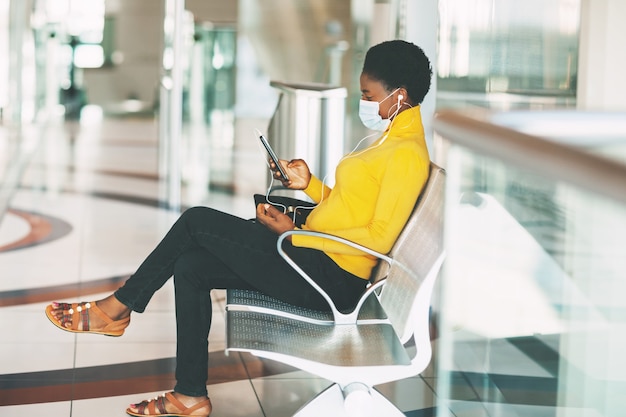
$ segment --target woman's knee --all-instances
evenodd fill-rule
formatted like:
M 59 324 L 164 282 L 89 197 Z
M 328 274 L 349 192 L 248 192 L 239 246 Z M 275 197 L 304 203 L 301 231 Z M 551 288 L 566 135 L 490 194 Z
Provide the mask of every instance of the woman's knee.
M 211 216 L 211 215 L 214 210 L 208 207 L 200 206 L 195 206 L 185 210 L 179 217 L 185 221 L 191 221 L 202 220 L 207 218 Z

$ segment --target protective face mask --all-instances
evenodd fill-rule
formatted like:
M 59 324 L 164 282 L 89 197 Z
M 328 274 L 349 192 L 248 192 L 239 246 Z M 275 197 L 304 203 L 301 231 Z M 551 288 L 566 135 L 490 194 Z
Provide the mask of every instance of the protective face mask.
M 396 89 L 381 101 L 379 102 L 365 100 L 361 99 L 359 105 L 359 117 L 365 127 L 375 131 L 385 131 L 390 123 L 390 118 L 384 119 L 380 116 L 379 111 L 380 103 L 384 102 L 388 98 L 395 93 Z
M 390 121 L 389 119 L 384 119 L 380 116 L 379 111 L 379 102 L 369 101 L 361 99 L 359 105 L 359 115 L 360 119 L 365 127 L 372 130 L 377 131 L 385 131 L 389 125 Z

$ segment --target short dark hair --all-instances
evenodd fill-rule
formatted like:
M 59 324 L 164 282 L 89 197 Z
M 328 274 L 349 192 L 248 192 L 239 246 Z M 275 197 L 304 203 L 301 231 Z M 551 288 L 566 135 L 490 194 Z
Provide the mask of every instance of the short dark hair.
M 397 88 L 404 87 L 407 91 L 409 98 L 413 104 L 421 104 L 430 88 L 432 73 L 430 61 L 421 48 L 415 44 L 402 40 L 392 40 L 380 43 L 370 48 L 366 54 L 362 72 L 383 84 L 387 91 L 391 91 Z

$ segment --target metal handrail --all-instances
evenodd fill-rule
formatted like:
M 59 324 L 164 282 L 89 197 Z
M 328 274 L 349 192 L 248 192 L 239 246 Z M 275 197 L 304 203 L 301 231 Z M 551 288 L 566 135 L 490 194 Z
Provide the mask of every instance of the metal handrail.
M 479 153 L 536 173 L 554 180 L 566 182 L 620 202 L 626 203 L 626 164 L 604 156 L 592 153 L 583 148 L 528 134 L 489 121 L 489 113 L 473 111 L 462 112 L 449 110 L 440 112 L 435 115 L 433 126 L 437 134 L 453 143 L 470 149 Z M 626 128 L 623 136 L 626 138 Z

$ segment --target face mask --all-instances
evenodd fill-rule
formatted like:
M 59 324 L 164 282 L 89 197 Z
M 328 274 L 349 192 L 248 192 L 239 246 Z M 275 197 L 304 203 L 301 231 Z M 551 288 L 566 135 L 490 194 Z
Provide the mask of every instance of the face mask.
M 379 102 L 365 100 L 361 99 L 359 105 L 359 116 L 364 126 L 375 131 L 385 131 L 390 123 L 390 118 L 384 119 L 379 114 L 380 110 L 378 106 L 397 91 L 397 89 Z
M 369 101 L 361 99 L 359 105 L 359 116 L 364 126 L 369 129 L 376 131 L 385 131 L 389 125 L 390 121 L 389 119 L 382 119 L 379 113 L 379 102 Z

